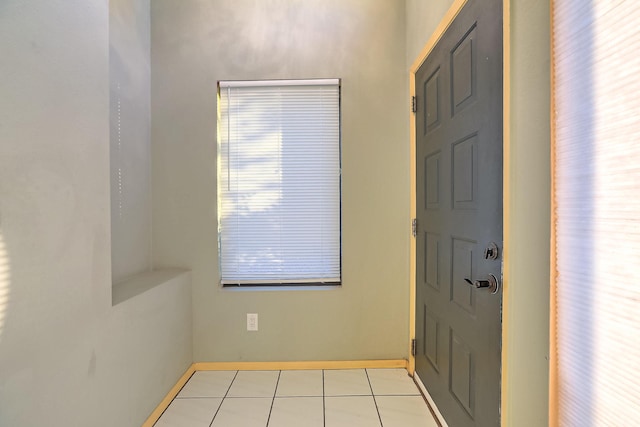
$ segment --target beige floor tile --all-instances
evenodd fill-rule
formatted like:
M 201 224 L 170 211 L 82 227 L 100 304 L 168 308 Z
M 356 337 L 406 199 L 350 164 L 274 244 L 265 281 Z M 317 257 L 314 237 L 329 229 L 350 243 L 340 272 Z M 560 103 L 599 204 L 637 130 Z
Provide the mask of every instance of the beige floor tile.
M 214 427 L 266 427 L 273 399 L 271 398 L 225 398 L 211 426 Z
M 345 370 L 324 370 L 325 396 L 371 395 L 371 389 L 364 369 L 349 369 Z
M 170 405 L 155 425 L 155 427 L 209 427 L 212 420 L 222 401 L 220 398 L 194 398 L 192 399 L 175 399 Z
M 438 427 L 429 410 L 427 405 L 422 396 L 376 396 L 376 401 L 382 422 L 384 427 Z
M 269 421 L 268 427 L 324 427 L 323 402 L 323 397 L 286 397 L 284 398 L 277 398 L 274 400 Z
M 226 394 L 236 374 L 236 371 L 196 371 L 177 396 L 178 398 L 191 397 L 224 397 Z
M 405 369 L 367 369 L 367 373 L 373 390 L 373 395 L 421 395 L 417 387 Z
M 325 397 L 325 427 L 380 427 L 381 425 L 375 404 L 372 396 L 349 396 L 345 397 Z
M 321 370 L 295 370 L 293 371 L 282 371 L 277 386 L 276 396 L 283 397 L 323 396 L 323 374 Z
M 275 393 L 276 385 L 280 371 L 239 371 L 226 397 L 273 397 Z

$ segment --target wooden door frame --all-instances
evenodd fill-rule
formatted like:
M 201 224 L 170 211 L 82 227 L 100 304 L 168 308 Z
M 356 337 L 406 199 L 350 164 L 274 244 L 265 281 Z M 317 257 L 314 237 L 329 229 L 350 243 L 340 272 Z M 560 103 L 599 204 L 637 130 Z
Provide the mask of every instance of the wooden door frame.
M 503 309 L 503 319 L 507 319 L 507 306 L 509 287 L 509 273 L 508 269 L 509 241 L 508 231 L 509 217 L 509 201 L 510 191 L 508 177 L 510 173 L 509 163 L 510 135 L 510 107 L 509 103 L 510 95 L 510 0 L 503 0 L 503 254 L 502 258 L 503 268 Z M 416 96 L 416 74 L 431 52 L 466 4 L 468 0 L 455 0 L 409 69 L 409 83 L 410 97 Z M 416 305 L 416 238 L 411 238 L 410 243 L 410 312 L 409 355 L 408 372 L 413 376 L 415 372 L 415 358 L 412 354 L 412 342 L 415 338 Z M 416 218 L 417 213 L 416 206 L 416 115 L 410 110 L 410 208 L 411 218 Z M 502 326 L 501 385 L 501 423 L 504 427 L 506 418 L 505 389 L 507 374 L 505 361 L 508 356 L 506 341 L 506 328 L 504 322 Z

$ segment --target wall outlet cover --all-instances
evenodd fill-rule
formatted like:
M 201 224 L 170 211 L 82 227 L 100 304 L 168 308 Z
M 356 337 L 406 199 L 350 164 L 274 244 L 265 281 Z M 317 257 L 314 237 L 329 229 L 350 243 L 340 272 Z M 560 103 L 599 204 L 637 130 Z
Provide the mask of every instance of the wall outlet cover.
M 258 314 L 256 313 L 247 313 L 247 331 L 258 331 Z

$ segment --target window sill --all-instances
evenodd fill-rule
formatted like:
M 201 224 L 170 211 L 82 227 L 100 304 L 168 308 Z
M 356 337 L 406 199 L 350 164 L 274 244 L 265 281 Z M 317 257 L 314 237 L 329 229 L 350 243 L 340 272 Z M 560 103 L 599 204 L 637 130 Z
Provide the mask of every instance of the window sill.
M 188 272 L 188 270 L 176 269 L 161 269 L 143 273 L 113 284 L 112 289 L 112 307 L 146 292 L 151 289 L 169 282 L 178 277 Z

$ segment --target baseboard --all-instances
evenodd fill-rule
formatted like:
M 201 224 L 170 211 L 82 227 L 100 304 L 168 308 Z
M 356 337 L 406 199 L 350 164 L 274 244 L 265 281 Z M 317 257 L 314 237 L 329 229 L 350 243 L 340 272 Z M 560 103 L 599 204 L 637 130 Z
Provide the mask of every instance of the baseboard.
M 152 427 L 157 421 L 180 391 L 192 376 L 196 369 L 194 369 L 193 363 L 180 378 L 167 394 L 156 408 L 142 425 L 142 427 Z
M 229 370 L 298 370 L 321 369 L 363 369 L 367 368 L 371 369 L 380 368 L 408 368 L 408 361 L 403 359 L 396 360 L 369 360 L 347 361 L 301 361 L 279 362 L 197 362 L 192 364 L 142 425 L 142 427 L 152 427 L 157 421 L 193 374 L 196 371 Z
M 415 382 L 419 388 L 426 400 L 430 408 L 432 413 L 440 425 L 442 427 L 448 427 L 448 425 L 440 412 L 437 407 L 431 396 L 416 372 L 415 372 L 413 377 Z
M 353 369 L 376 368 L 407 368 L 407 360 L 360 360 L 358 361 L 300 361 L 278 362 L 198 362 L 194 363 L 195 370 L 293 370 L 326 369 Z

